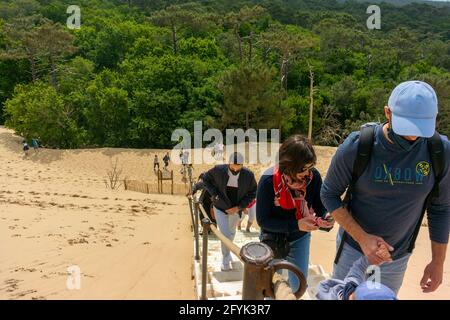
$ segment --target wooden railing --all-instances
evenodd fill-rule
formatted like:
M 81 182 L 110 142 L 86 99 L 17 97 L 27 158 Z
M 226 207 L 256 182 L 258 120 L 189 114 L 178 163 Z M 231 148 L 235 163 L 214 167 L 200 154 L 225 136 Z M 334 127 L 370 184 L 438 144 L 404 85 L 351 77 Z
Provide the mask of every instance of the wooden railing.
M 261 300 L 266 297 L 270 297 L 279 300 L 297 300 L 305 293 L 307 285 L 306 280 L 304 276 L 297 266 L 284 260 L 274 260 L 271 248 L 265 244 L 258 242 L 251 242 L 240 248 L 234 243 L 224 236 L 211 222 L 203 208 L 195 198 L 189 196 L 189 204 L 195 240 L 195 260 L 200 261 L 199 244 L 199 223 L 201 220 L 202 230 L 202 282 L 201 299 L 206 300 L 208 252 L 208 234 L 210 229 L 214 234 L 237 258 L 244 263 L 244 270 L 242 294 L 242 300 Z M 277 271 L 286 269 L 292 272 L 298 277 L 299 283 L 299 287 L 297 291 L 293 292 L 289 284 Z

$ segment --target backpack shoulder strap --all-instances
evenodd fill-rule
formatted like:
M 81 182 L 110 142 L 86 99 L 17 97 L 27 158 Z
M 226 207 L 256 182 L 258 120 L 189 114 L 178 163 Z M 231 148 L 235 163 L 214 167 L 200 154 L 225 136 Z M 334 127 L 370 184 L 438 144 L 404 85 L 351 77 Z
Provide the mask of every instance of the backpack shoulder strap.
M 367 166 L 370 160 L 373 147 L 374 139 L 375 126 L 371 125 L 362 127 L 360 133 L 360 137 L 357 156 L 353 165 L 353 174 L 352 179 L 356 182 L 363 173 Z
M 360 130 L 360 134 L 356 157 L 353 164 L 352 179 L 349 186 L 344 199 L 344 204 L 348 205 L 351 195 L 351 192 L 359 178 L 364 172 L 370 160 L 372 152 L 374 140 L 375 126 L 373 125 L 369 125 L 365 126 L 362 126 Z
M 445 164 L 444 151 L 444 146 L 440 135 L 437 131 L 433 136 L 427 140 L 428 148 L 430 155 L 430 157 L 435 178 L 435 182 L 432 191 L 431 197 L 435 197 L 439 196 L 439 184 L 441 180 L 444 169 Z
M 421 215 L 416 226 L 413 234 L 411 240 L 408 250 L 410 253 L 414 250 L 416 240 L 426 211 L 433 198 L 438 197 L 439 195 L 439 184 L 442 178 L 443 173 L 445 164 L 444 150 L 444 146 L 441 138 L 439 133 L 435 131 L 435 133 L 431 138 L 427 139 L 428 149 L 433 170 L 434 174 L 435 181 L 432 190 L 426 199 L 423 207 Z
M 347 189 L 343 202 L 344 206 L 348 207 L 350 202 L 351 194 L 354 187 L 359 178 L 364 172 L 370 160 L 372 152 L 374 140 L 375 125 L 366 125 L 361 127 L 359 141 L 357 149 L 357 155 L 354 161 L 353 165 L 352 178 L 350 183 Z M 340 243 L 337 249 L 337 252 L 335 257 L 334 264 L 338 264 L 340 256 L 342 252 L 345 241 L 346 241 L 347 233 L 344 231 L 342 235 Z

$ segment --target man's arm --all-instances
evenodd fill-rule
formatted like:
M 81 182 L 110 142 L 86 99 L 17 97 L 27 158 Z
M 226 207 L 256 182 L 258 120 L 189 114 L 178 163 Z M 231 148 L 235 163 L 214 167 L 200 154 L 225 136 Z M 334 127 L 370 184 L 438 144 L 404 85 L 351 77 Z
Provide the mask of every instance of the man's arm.
M 215 184 L 214 174 L 217 169 L 216 167 L 213 167 L 205 173 L 204 178 L 203 176 L 204 187 L 209 193 L 213 198 L 219 194 L 218 190 Z
M 387 247 L 389 251 L 393 251 L 394 248 L 384 241 L 384 239 L 380 237 L 366 233 L 354 219 L 345 207 L 341 207 L 332 212 L 332 215 L 338 224 L 356 241 L 357 241 L 362 250 L 364 254 L 368 259 L 370 264 L 375 265 L 380 265 L 386 262 L 391 262 L 392 260 L 390 256 L 389 256 L 384 259 L 378 256 L 377 252 L 381 244 L 383 244 Z
M 421 287 L 423 292 L 426 293 L 433 292 L 441 285 L 443 280 L 444 266 L 447 248 L 447 244 L 439 243 L 432 241 L 432 260 L 426 267 L 422 278 L 420 282 Z
M 445 151 L 445 167 L 443 172 L 443 176 L 439 184 L 439 197 L 433 199 L 427 209 L 428 217 L 428 225 L 431 242 L 432 260 L 425 269 L 421 282 L 420 282 L 423 292 L 433 292 L 439 287 L 442 282 L 444 265 L 449 237 L 450 225 L 450 143 L 447 139 L 443 138 L 443 140 Z
M 336 221 L 360 246 L 362 250 L 369 260 L 369 263 L 379 265 L 384 261 L 375 254 L 380 243 L 384 243 L 389 249 L 393 249 L 389 244 L 385 243 L 383 239 L 379 237 L 367 234 L 354 219 L 342 202 L 341 197 L 351 183 L 353 168 L 353 164 L 357 155 L 359 133 L 352 133 L 338 149 L 333 157 L 324 182 L 321 189 L 321 198 L 324 205 Z

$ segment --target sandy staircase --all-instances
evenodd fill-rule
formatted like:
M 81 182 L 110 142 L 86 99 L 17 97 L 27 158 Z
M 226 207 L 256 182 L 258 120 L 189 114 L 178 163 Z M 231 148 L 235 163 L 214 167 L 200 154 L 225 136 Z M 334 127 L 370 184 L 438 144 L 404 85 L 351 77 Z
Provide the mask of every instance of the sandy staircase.
M 212 232 L 208 237 L 208 274 L 207 297 L 211 300 L 241 300 L 243 275 L 243 265 L 237 257 L 233 256 L 232 271 L 221 271 L 221 243 Z M 315 290 L 317 283 L 329 277 L 320 265 L 309 265 L 308 288 L 302 299 L 307 300 L 315 299 Z M 259 232 L 248 232 L 237 230 L 234 242 L 238 247 L 242 248 L 246 243 L 253 242 L 259 242 Z M 201 261 L 194 261 L 194 266 L 193 270 L 197 296 L 200 300 L 201 292 Z M 202 256 L 201 247 L 201 236 L 200 239 L 200 257 Z M 287 270 L 285 274 L 287 277 Z

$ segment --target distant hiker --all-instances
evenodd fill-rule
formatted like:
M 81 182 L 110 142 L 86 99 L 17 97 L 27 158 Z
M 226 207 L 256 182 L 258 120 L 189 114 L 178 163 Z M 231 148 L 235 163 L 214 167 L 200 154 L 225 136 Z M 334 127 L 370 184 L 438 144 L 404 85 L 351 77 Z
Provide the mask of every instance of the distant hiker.
M 333 278 L 344 280 L 354 262 L 362 256 L 366 256 L 371 264 L 380 265 L 382 283 L 397 293 L 401 287 L 407 266 L 425 211 L 428 211 L 428 225 L 431 242 L 432 260 L 425 268 L 420 284 L 423 292 L 433 292 L 441 285 L 450 226 L 450 143 L 446 137 L 439 135 L 436 131 L 436 119 L 438 112 L 438 102 L 436 94 L 431 86 L 421 81 L 408 81 L 400 84 L 393 90 L 384 109 L 387 120 L 386 123 L 362 126 L 360 131 L 352 133 L 337 150 L 333 158 L 321 191 L 321 197 L 325 206 L 341 226 L 337 238 L 337 251 L 333 271 Z M 382 257 L 376 254 L 381 244 L 390 249 L 390 253 Z M 348 187 L 347 194 L 343 202 L 340 197 Z
M 185 165 L 189 164 L 190 163 L 189 159 L 189 155 L 190 155 L 189 151 L 185 150 L 183 153 L 182 158 L 182 164 Z
M 36 153 L 37 151 L 38 153 L 39 145 L 38 140 L 34 138 L 32 140 L 32 146 Z
M 30 149 L 28 144 L 26 140 L 23 140 L 22 142 L 23 146 L 23 150 L 26 157 L 28 154 L 29 149 Z
M 234 240 L 237 225 L 240 219 L 240 213 L 252 202 L 256 195 L 257 184 L 253 173 L 248 169 L 243 166 L 243 156 L 236 152 L 231 155 L 228 164 L 221 165 L 217 165 L 205 173 L 204 178 L 204 186 L 211 195 L 215 214 L 219 229 L 226 237 L 232 241 Z M 221 270 L 228 271 L 232 269 L 231 265 L 232 259 L 230 251 L 226 246 L 222 244 L 222 263 Z
M 243 212 L 244 213 L 241 218 L 238 225 L 238 230 L 239 230 L 243 229 L 241 225 L 244 219 L 244 214 L 248 216 L 248 218 L 246 228 L 246 232 L 251 232 L 251 227 L 256 217 L 256 200 L 255 198 Z
M 183 161 L 184 149 L 182 149 L 184 148 L 180 149 L 179 155 L 180 161 L 183 165 Z
M 189 151 L 182 149 L 182 150 L 180 153 L 180 158 L 182 163 L 182 167 L 180 171 L 180 172 L 183 176 L 182 180 L 183 179 L 186 183 L 187 179 L 186 174 L 189 174 L 189 169 L 192 169 L 192 167 L 190 168 L 187 167 L 189 163 Z M 192 171 L 191 172 L 192 174 Z
M 169 165 L 170 157 L 168 151 L 165 156 L 163 158 L 164 165 L 164 169 L 167 170 L 167 168 Z
M 154 160 L 154 166 L 153 168 L 155 172 L 157 166 L 158 170 L 159 170 L 160 166 L 159 165 L 159 160 L 157 155 L 155 153 Z
M 377 283 L 371 280 L 366 281 L 367 277 L 366 273 L 369 266 L 367 257 L 363 256 L 354 262 L 344 280 L 334 279 L 329 279 L 321 281 L 317 286 L 316 297 L 319 300 L 397 300 L 396 294 L 389 288 L 381 283 Z
M 276 259 L 285 259 L 297 266 L 306 278 L 308 277 L 308 270 L 310 250 L 311 232 L 321 229 L 328 231 L 333 227 L 333 223 L 320 199 L 320 190 L 322 183 L 321 175 L 315 167 L 317 159 L 315 151 L 308 139 L 300 135 L 293 135 L 286 139 L 279 148 L 278 161 L 275 166 L 266 170 L 260 180 L 258 186 L 256 205 L 256 215 L 258 224 L 261 228 L 260 240 L 271 247 Z M 289 271 L 289 284 L 295 292 L 299 286 L 298 277 Z

